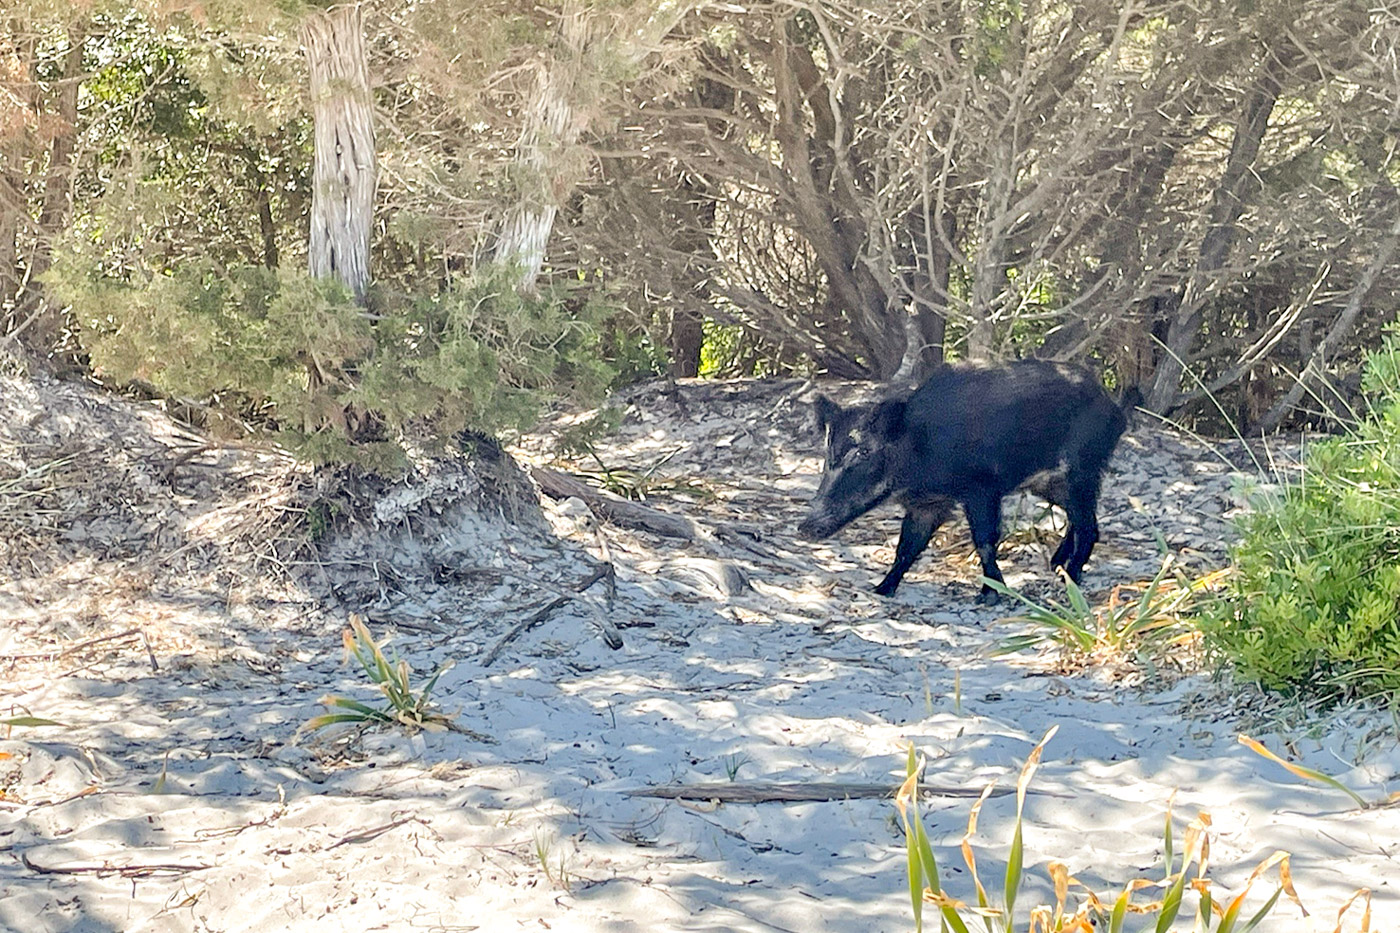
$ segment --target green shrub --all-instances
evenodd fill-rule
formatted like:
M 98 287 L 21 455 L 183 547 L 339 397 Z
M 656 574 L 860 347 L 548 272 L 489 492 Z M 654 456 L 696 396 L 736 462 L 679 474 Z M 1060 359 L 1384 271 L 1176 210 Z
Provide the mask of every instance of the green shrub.
M 1242 539 L 1233 552 L 1233 571 L 1220 599 L 1201 620 L 1208 648 L 1235 664 L 1242 674 L 1272 688 L 1296 687 L 1331 695 L 1366 695 L 1400 690 L 1400 342 L 1392 335 L 1368 359 L 1364 383 L 1371 409 L 1348 435 L 1316 441 L 1306 452 L 1301 478 L 1274 495 L 1257 497 L 1256 510 L 1242 519 Z
M 50 282 L 78 319 L 95 371 L 120 383 L 141 379 L 174 396 L 242 399 L 286 445 L 312 461 L 353 461 L 383 467 L 401 460 L 405 434 L 442 445 L 464 427 L 490 432 L 527 424 L 543 391 L 589 397 L 600 394 L 614 374 L 599 351 L 598 324 L 609 311 L 598 303 L 574 301 L 560 291 L 525 297 L 513 288 L 507 270 L 491 269 L 412 292 L 374 293 L 368 310 L 356 305 L 341 286 L 291 269 L 270 270 L 255 266 L 221 269 L 214 262 L 194 263 L 135 282 L 97 275 L 73 260 L 55 270 Z

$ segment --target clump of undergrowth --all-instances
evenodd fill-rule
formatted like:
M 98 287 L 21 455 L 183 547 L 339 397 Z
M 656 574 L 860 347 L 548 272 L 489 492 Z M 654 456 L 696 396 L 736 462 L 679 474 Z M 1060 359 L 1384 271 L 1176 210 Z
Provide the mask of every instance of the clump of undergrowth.
M 318 702 L 337 711 L 314 717 L 302 726 L 305 731 L 314 731 L 336 724 L 374 725 L 381 724 L 402 726 L 413 732 L 442 730 L 467 731 L 455 725 L 454 718 L 437 710 L 430 693 L 441 676 L 452 666 L 450 662 L 437 670 L 421 687 L 414 689 L 411 683 L 411 669 L 406 661 L 386 656 L 383 649 L 388 639 L 376 641 L 359 616 L 353 613 L 342 637 L 347 656 L 354 658 L 384 698 L 383 704 L 376 706 L 339 695 L 328 695 Z
M 972 844 L 980 810 L 994 788 L 990 785 L 973 806 L 960 848 L 973 888 L 970 900 L 959 899 L 943 888 L 936 858 L 918 809 L 918 775 L 922 767 L 911 744 L 906 765 L 907 776 L 895 799 L 905 831 L 908 882 L 916 933 L 923 933 L 925 907 L 932 907 L 941 933 L 968 933 L 973 929 L 1001 933 L 1167 933 L 1185 909 L 1194 920 L 1194 933 L 1249 933 L 1258 929 L 1284 895 L 1303 909 L 1289 872 L 1289 854 L 1278 851 L 1257 865 L 1239 893 L 1223 893 L 1209 876 L 1211 818 L 1204 812 L 1191 821 L 1178 841 L 1169 808 L 1163 837 L 1164 869 L 1161 878 L 1137 878 L 1127 881 L 1116 896 L 1100 896 L 1070 874 L 1065 864 L 1051 860 L 1046 866 L 1055 894 L 1055 905 L 1040 904 L 1018 914 L 1017 900 L 1024 878 L 1023 810 L 1026 794 L 1044 749 L 1056 730 L 1052 728 L 1030 754 L 1017 781 L 1015 822 L 1005 874 L 999 887 L 983 883 Z M 1362 912 L 1359 933 L 1371 931 L 1370 890 L 1361 889 L 1340 909 L 1334 933 L 1342 933 L 1344 918 L 1355 904 Z M 1245 905 L 1256 882 L 1272 870 L 1277 878 L 1272 894 L 1247 910 Z
M 72 309 L 96 372 L 117 382 L 143 381 L 172 396 L 203 399 L 257 413 L 256 422 L 305 459 L 388 468 L 404 463 L 405 435 L 444 447 L 463 429 L 491 432 L 528 424 L 542 396 L 597 397 L 616 374 L 601 347 L 600 328 L 617 310 L 594 297 L 581 299 L 561 288 L 520 294 L 508 269 L 489 267 L 408 288 L 372 290 L 368 307 L 360 307 L 343 287 L 292 268 L 224 267 L 216 262 L 191 260 L 174 269 L 131 270 L 120 276 L 92 272 L 92 265 L 71 257 L 56 264 L 51 287 Z
M 1347 434 L 1314 442 L 1306 452 L 1301 477 L 1268 496 L 1255 496 L 1255 510 L 1242 518 L 1242 539 L 1233 550 L 1233 570 L 1220 597 L 1200 617 L 1207 648 L 1246 677 L 1270 688 L 1298 688 L 1335 697 L 1393 694 L 1400 689 L 1400 340 L 1393 333 L 1365 364 L 1363 387 L 1370 409 Z
M 1153 666 L 1162 659 L 1191 653 L 1200 637 L 1191 615 L 1203 595 L 1219 587 L 1227 572 L 1219 571 L 1192 579 L 1181 570 L 1158 535 L 1161 564 L 1152 580 L 1114 585 L 1107 600 L 1097 605 L 1090 603 L 1080 586 L 1065 575 L 1066 601 L 1035 601 L 997 581 L 984 578 L 984 583 L 1022 603 L 1023 611 L 1002 621 L 1027 624 L 1028 631 L 1003 640 L 996 652 L 1003 654 L 1048 645 L 1060 648 L 1062 664 L 1070 668 L 1129 660 Z

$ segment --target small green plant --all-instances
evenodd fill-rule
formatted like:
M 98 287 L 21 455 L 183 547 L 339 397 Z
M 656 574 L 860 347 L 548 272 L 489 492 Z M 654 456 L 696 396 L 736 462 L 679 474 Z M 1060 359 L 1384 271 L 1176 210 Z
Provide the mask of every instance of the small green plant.
M 734 753 L 724 756 L 724 765 L 726 773 L 730 782 L 737 781 L 739 771 L 744 765 L 749 763 L 752 760 L 748 756 L 742 753 Z
M 1005 639 L 996 653 L 1011 653 L 1049 643 L 1061 646 L 1070 661 L 1113 660 L 1132 655 L 1148 658 L 1196 641 L 1198 635 L 1187 616 L 1200 595 L 1219 586 L 1227 571 L 1217 571 L 1193 580 L 1174 570 L 1174 563 L 1159 533 L 1158 540 L 1162 556 L 1161 566 L 1152 580 L 1114 586 L 1106 603 L 1096 606 L 1089 603 L 1080 586 L 1064 575 L 1068 605 L 1052 600 L 1039 604 L 1000 582 L 984 578 L 985 584 L 1025 605 L 1025 611 L 1002 621 L 1029 624 L 1034 630 Z
M 570 891 L 572 880 L 567 870 L 564 852 L 560 851 L 556 863 L 552 866 L 550 857 L 554 841 L 553 837 L 537 830 L 534 839 L 535 853 L 541 867 L 550 883 L 566 892 Z
M 439 678 L 452 666 L 451 662 L 438 669 L 418 691 L 410 685 L 411 670 L 405 660 L 387 658 L 382 649 L 388 639 L 376 642 L 359 615 L 352 614 L 342 637 L 347 656 L 352 656 L 359 662 L 365 673 L 384 696 L 386 703 L 378 707 L 337 695 L 329 695 L 319 700 L 323 705 L 344 711 L 329 713 L 314 717 L 303 726 L 303 730 L 314 731 L 340 723 L 371 724 L 395 724 L 414 730 L 444 730 L 465 731 L 454 725 L 452 717 L 433 710 L 430 695 Z
M 1044 749 L 1056 731 L 1053 727 L 1030 753 L 1017 782 L 1015 824 L 1000 898 L 995 900 L 978 873 L 972 842 L 981 808 L 993 789 L 990 785 L 972 808 L 960 849 L 976 894 L 975 904 L 957 899 L 942 889 L 937 861 L 918 810 L 918 776 L 922 768 L 911 743 L 907 757 L 906 778 L 894 798 L 905 832 L 909 892 L 917 933 L 923 933 L 925 904 L 936 909 L 940 932 L 966 933 L 974 928 L 1003 933 L 1124 933 L 1128 930 L 1166 933 L 1179 916 L 1190 893 L 1196 894 L 1194 933 L 1249 933 L 1258 929 L 1283 894 L 1303 908 L 1290 878 L 1288 853 L 1276 852 L 1256 867 L 1239 893 L 1218 899 L 1208 873 L 1211 817 L 1203 812 L 1187 826 L 1178 849 L 1170 807 L 1166 815 L 1164 835 L 1164 874 L 1160 880 L 1137 878 L 1126 882 L 1116 897 L 1104 900 L 1071 875 L 1064 864 L 1052 861 L 1046 867 L 1055 891 L 1055 906 L 1040 904 L 1026 912 L 1024 922 L 1017 922 L 1016 901 L 1024 876 L 1023 812 L 1026 793 Z M 1244 914 L 1246 900 L 1255 883 L 1269 870 L 1277 870 L 1277 888 L 1253 914 Z M 1342 907 L 1334 933 L 1341 933 L 1343 918 L 1355 903 L 1365 907 L 1360 933 L 1370 931 L 1370 892 L 1362 888 Z M 1133 903 L 1136 893 L 1149 889 L 1161 890 L 1160 897 L 1148 903 Z M 1071 891 L 1077 889 L 1079 906 L 1070 906 Z
M 658 479 L 654 473 L 684 448 L 679 448 L 661 457 L 645 470 L 640 472 L 623 468 L 611 468 L 606 465 L 591 444 L 585 444 L 585 451 L 597 465 L 598 470 L 584 469 L 577 472 L 593 481 L 595 485 L 624 498 L 635 501 L 645 501 L 649 493 L 664 489 L 674 490 L 687 484 L 683 481 L 666 478 Z
M 13 728 L 18 727 L 33 728 L 47 726 L 65 727 L 63 723 L 49 719 L 27 715 L 0 718 L 0 728 L 4 729 L 7 739 Z
M 1238 736 L 1239 742 L 1261 756 L 1280 765 L 1290 772 L 1307 780 L 1323 784 L 1348 795 L 1363 809 L 1370 806 L 1362 797 L 1333 777 L 1317 770 L 1289 762 L 1269 750 L 1261 742 L 1242 734 Z

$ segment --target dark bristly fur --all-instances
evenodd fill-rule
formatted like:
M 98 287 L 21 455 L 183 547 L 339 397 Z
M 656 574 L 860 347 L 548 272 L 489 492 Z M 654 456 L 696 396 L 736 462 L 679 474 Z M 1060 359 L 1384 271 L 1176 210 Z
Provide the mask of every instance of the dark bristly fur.
M 827 456 L 821 486 L 798 533 L 813 539 L 826 538 L 889 498 L 906 507 L 894 565 L 875 591 L 890 595 L 939 527 L 959 504 L 966 514 L 985 577 L 1002 581 L 995 555 L 1001 532 L 1001 498 L 1021 486 L 1031 489 L 1067 511 L 1068 529 L 1051 562 L 1077 581 L 1098 537 L 1096 511 L 1102 473 L 1127 423 L 1126 413 L 1142 399 L 1133 388 L 1116 404 L 1093 376 L 1075 366 L 1030 360 L 1001 365 L 943 366 L 908 398 L 891 398 L 872 405 L 845 409 L 820 396 L 816 401 L 819 425 L 826 432 Z M 978 601 L 995 601 L 996 592 L 985 586 Z

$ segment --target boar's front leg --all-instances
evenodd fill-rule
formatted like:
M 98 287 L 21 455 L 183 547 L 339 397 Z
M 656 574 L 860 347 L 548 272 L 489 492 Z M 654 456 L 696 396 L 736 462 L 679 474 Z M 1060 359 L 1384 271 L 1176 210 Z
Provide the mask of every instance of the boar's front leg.
M 936 531 L 948 518 L 952 509 L 952 502 L 940 500 L 934 503 L 910 506 L 903 520 L 894 562 L 891 569 L 875 590 L 878 595 L 887 596 L 894 593 L 902 578 L 926 547 Z

